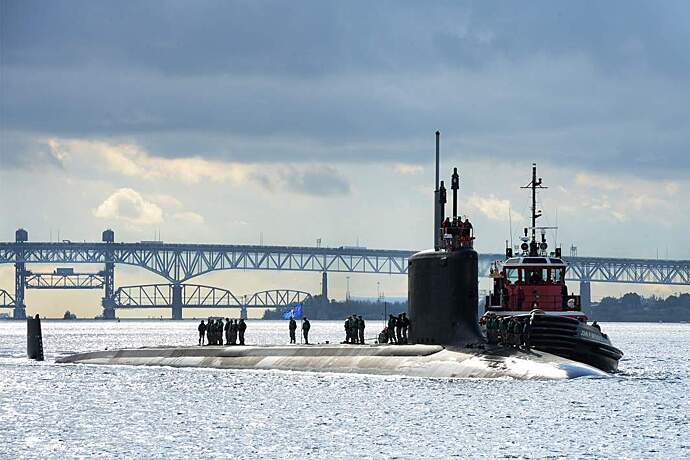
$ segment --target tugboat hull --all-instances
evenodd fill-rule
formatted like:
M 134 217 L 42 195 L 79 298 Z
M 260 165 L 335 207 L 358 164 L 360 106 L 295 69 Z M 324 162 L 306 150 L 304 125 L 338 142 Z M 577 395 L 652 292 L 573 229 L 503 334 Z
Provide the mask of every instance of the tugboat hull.
M 617 370 L 619 361 L 623 354 L 620 350 L 613 346 L 607 336 L 596 328 L 572 318 L 543 314 L 533 316 L 530 332 L 530 344 L 533 348 L 587 364 L 608 372 L 613 372 Z

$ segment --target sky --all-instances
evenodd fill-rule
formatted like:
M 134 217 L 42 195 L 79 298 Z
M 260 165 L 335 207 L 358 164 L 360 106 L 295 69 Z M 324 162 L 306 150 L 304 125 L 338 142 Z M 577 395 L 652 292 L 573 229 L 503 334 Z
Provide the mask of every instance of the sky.
M 460 211 L 474 221 L 479 252 L 501 252 L 511 232 L 516 236 L 529 214 L 529 196 L 519 188 L 529 182 L 533 161 L 548 188 L 538 196 L 544 224 L 559 225 L 558 244 L 577 247 L 579 255 L 689 259 L 690 190 L 690 3 L 684 1 L 530 1 L 369 2 L 305 1 L 181 1 L 149 2 L 0 0 L 0 240 L 11 241 L 18 226 L 28 230 L 30 240 L 98 240 L 102 229 L 113 228 L 118 241 L 152 240 L 158 233 L 163 241 L 300 245 L 360 245 L 372 248 L 419 249 L 431 246 L 434 132 L 441 130 L 442 176 L 448 181 L 454 166 L 461 170 Z M 222 272 L 198 279 L 242 294 L 270 288 L 319 289 L 319 274 Z M 48 292 L 29 292 L 26 302 L 40 312 L 57 313 L 69 307 L 83 315 L 98 313 L 101 293 Z M 389 296 L 405 296 L 405 277 L 353 275 L 350 284 L 353 295 L 375 295 L 378 283 Z M 161 281 L 143 270 L 117 267 L 117 284 Z M 630 291 L 629 285 L 594 285 L 594 296 Z M 13 267 L 0 267 L 0 287 L 13 291 Z M 333 296 L 344 297 L 346 275 L 331 276 Z M 672 287 L 635 288 L 666 295 L 680 290 Z

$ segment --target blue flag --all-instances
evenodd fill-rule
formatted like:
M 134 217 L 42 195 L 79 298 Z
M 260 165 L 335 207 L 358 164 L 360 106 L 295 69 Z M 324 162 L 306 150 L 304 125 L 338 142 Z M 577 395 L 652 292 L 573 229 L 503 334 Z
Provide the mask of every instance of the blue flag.
M 282 313 L 282 318 L 288 321 L 291 317 L 295 319 L 301 319 L 303 314 L 302 309 L 302 304 L 300 303 L 295 305 L 291 308 L 292 309 L 287 310 Z

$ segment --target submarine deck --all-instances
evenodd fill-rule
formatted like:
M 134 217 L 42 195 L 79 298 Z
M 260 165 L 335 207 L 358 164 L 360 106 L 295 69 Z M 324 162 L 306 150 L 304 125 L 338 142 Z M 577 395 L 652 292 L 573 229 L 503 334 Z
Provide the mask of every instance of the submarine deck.
M 447 347 L 436 345 L 365 345 L 328 344 L 324 345 L 213 346 L 151 347 L 132 349 L 119 349 L 79 353 L 60 358 L 56 362 L 86 364 L 186 367 L 350 373 L 449 378 L 492 378 L 509 377 L 523 379 L 560 379 L 584 376 L 606 376 L 607 374 L 590 366 L 539 351 L 528 352 L 503 349 L 499 347 L 484 350 Z

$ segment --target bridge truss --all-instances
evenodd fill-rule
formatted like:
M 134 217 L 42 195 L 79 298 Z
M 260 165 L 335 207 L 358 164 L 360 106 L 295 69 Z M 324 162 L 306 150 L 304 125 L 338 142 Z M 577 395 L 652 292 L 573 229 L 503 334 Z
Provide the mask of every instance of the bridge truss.
M 12 308 L 16 305 L 14 299 L 10 293 L 3 289 L 0 289 L 0 308 Z
M 105 279 L 100 273 L 73 273 L 69 274 L 47 273 L 37 273 L 26 271 L 25 287 L 29 289 L 103 289 L 105 285 Z
M 143 243 L 35 243 L 31 242 L 15 243 L 0 243 L 0 263 L 101 264 L 108 262 L 142 267 L 165 278 L 173 283 L 181 283 L 212 271 L 233 269 L 250 270 L 273 270 L 393 274 L 407 274 L 407 259 L 415 252 L 407 250 L 388 250 L 349 248 L 329 248 L 270 246 Z M 677 285 L 690 285 L 690 261 L 583 257 L 566 257 L 570 266 L 569 279 L 621 283 Z M 480 273 L 484 276 L 488 273 L 490 262 L 503 259 L 503 254 L 480 254 Z
M 14 301 L 16 317 L 22 317 L 24 306 L 24 288 L 39 289 L 104 289 L 103 305 L 105 317 L 114 317 L 114 308 L 134 308 L 124 306 L 128 294 L 120 290 L 116 300 L 114 284 L 114 265 L 121 264 L 141 267 L 167 279 L 172 287 L 166 295 L 175 295 L 172 305 L 183 305 L 182 296 L 187 294 L 186 282 L 198 276 L 220 270 L 274 270 L 386 274 L 399 275 L 407 274 L 407 259 L 415 252 L 407 250 L 385 250 L 341 247 L 335 248 L 240 245 L 168 244 L 160 242 L 118 243 L 111 242 L 57 243 L 18 241 L 0 243 L 0 264 L 15 264 L 16 280 Z M 588 289 L 591 282 L 669 285 L 690 286 L 690 261 L 580 257 L 568 257 L 569 269 L 567 279 L 578 281 Z M 79 274 L 63 277 L 51 274 L 33 274 L 24 267 L 33 264 L 104 264 L 104 270 L 91 274 Z M 218 302 L 239 302 L 233 296 L 206 286 L 209 290 L 200 290 L 190 297 L 192 305 L 198 305 L 204 295 L 219 296 Z M 480 276 L 487 276 L 491 262 L 504 259 L 503 254 L 481 254 L 479 258 Z M 173 317 L 181 317 L 181 309 L 173 309 Z M 276 303 L 266 297 L 265 302 Z

